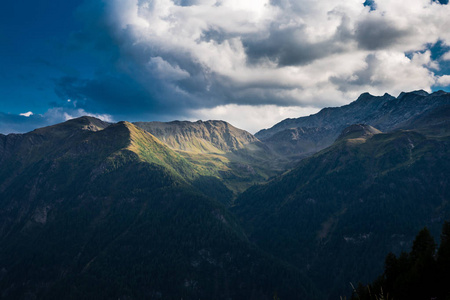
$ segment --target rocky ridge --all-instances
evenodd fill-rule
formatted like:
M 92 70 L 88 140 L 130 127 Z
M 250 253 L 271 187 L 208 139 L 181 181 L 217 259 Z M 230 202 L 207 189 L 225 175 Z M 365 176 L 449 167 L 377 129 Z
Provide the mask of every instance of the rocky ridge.
M 421 90 L 401 94 L 396 98 L 388 94 L 381 96 L 374 96 L 367 93 L 362 94 L 356 101 L 341 107 L 325 108 L 316 114 L 295 119 L 287 119 L 275 125 L 271 128 L 260 131 L 254 135 L 275 151 L 283 155 L 294 157 L 302 157 L 318 151 L 332 144 L 345 127 L 355 124 L 368 124 L 384 132 L 407 127 L 410 122 L 424 113 L 439 107 L 450 105 L 450 94 L 443 91 L 435 92 L 431 94 Z M 298 131 L 300 135 L 291 134 Z

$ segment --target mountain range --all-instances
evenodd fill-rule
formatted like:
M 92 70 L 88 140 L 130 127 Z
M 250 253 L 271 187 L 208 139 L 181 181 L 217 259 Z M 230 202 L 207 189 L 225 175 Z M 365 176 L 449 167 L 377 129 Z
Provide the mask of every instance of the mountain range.
M 450 94 L 441 91 L 430 94 L 422 91 L 401 94 L 396 98 L 386 94 L 380 97 L 364 94 L 351 104 L 336 108 L 327 108 L 312 116 L 285 120 L 254 136 L 223 121 L 129 122 L 108 123 L 92 117 L 83 117 L 23 134 L 0 135 L 0 296 L 6 299 L 110 299 L 335 299 L 352 292 L 348 282 L 371 282 L 383 269 L 383 260 L 388 252 L 398 253 L 410 248 L 416 233 L 425 226 L 437 237 L 444 221 L 450 219 L 449 199 L 450 151 Z
M 11 299 L 43 298 L 48 299 L 132 298 L 171 299 L 177 298 L 192 299 L 204 298 L 225 299 L 271 299 L 275 293 L 289 297 L 298 294 L 305 296 L 315 292 L 299 271 L 283 263 L 253 246 L 234 218 L 219 201 L 205 195 L 194 183 L 201 173 L 196 167 L 147 132 L 128 122 L 107 124 L 91 117 L 83 117 L 21 135 L 2 136 L 2 153 L 0 177 L 1 220 L 0 227 L 0 287 L 2 298 Z M 211 182 L 207 181 L 204 185 L 212 190 Z M 213 191 L 221 193 L 220 186 Z

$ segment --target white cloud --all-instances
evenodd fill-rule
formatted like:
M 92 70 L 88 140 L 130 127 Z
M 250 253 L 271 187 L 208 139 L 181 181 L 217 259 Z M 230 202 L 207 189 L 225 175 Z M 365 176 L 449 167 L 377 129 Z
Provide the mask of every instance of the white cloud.
M 437 78 L 437 84 L 441 86 L 450 86 L 450 75 L 444 75 Z
M 63 110 L 65 109 L 57 109 L 55 110 L 49 110 L 49 113 L 50 112 L 56 116 L 60 113 L 62 115 L 65 121 L 83 116 L 89 116 L 97 118 L 107 122 L 114 122 L 114 120 L 112 116 L 107 114 L 98 114 L 86 112 L 84 109 L 78 109 L 66 111 Z
M 33 115 L 33 112 L 29 111 L 25 113 L 21 113 L 19 114 L 20 116 L 29 117 Z
M 190 77 L 190 75 L 187 71 L 183 70 L 177 65 L 173 66 L 169 63 L 160 57 L 151 57 L 148 64 L 151 71 L 155 72 L 157 77 L 168 80 L 179 80 L 184 79 Z
M 450 61 L 450 51 L 448 52 L 447 52 L 443 55 L 441 59 L 445 61 Z
M 55 108 L 48 109 L 45 113 L 37 115 L 38 114 L 34 115 L 39 118 L 46 121 L 44 122 L 49 125 L 58 123 L 83 116 L 91 116 L 102 120 L 108 122 L 113 122 L 115 121 L 111 115 L 105 114 L 97 114 L 88 112 L 83 109 L 78 109 L 63 107 L 53 107 Z
M 259 106 L 241 105 L 230 104 L 228 105 L 218 106 L 211 109 L 203 109 L 191 111 L 188 119 L 192 121 L 201 120 L 224 120 L 236 127 L 244 129 L 252 133 L 253 134 L 262 129 L 267 128 L 280 121 L 287 118 L 295 118 L 299 116 L 312 114 L 318 112 L 318 108 L 308 107 L 281 107 L 273 105 L 263 105 Z

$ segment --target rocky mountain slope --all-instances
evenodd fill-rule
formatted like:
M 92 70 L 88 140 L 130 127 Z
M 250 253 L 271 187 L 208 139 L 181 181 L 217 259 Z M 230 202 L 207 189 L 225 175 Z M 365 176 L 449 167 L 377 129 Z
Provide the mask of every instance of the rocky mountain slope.
M 374 279 L 382 270 L 384 258 L 390 251 L 398 253 L 409 248 L 417 232 L 426 225 L 437 236 L 444 220 L 450 219 L 450 165 L 449 160 L 450 154 L 449 115 L 441 115 L 438 127 L 430 127 L 428 122 L 421 122 L 434 116 L 440 111 L 436 109 L 408 124 L 409 130 L 399 130 L 383 133 L 367 125 L 352 125 L 344 130 L 333 145 L 308 158 L 302 160 L 296 168 L 266 184 L 250 188 L 238 198 L 232 210 L 242 221 L 249 237 L 256 245 L 304 271 L 327 295 L 324 299 L 335 299 L 349 291 L 349 282 L 367 282 Z
M 260 131 L 254 135 L 276 152 L 295 159 L 310 155 L 332 144 L 345 127 L 354 124 L 368 124 L 384 132 L 404 127 L 414 119 L 424 113 L 438 107 L 450 105 L 450 94 L 442 91 L 429 94 L 423 90 L 406 93 L 402 93 L 396 98 L 388 94 L 379 97 L 364 93 L 356 101 L 341 107 L 325 108 L 316 114 L 295 119 L 287 119 L 275 125 L 271 128 Z
M 150 133 L 200 169 L 204 169 L 212 176 L 222 179 L 229 188 L 237 194 L 253 184 L 262 182 L 268 178 L 275 175 L 284 170 L 287 161 L 275 155 L 270 149 L 251 134 L 246 131 L 239 129 L 224 121 L 200 121 L 194 122 L 181 121 L 166 122 L 138 122 L 134 124 Z
M 212 120 L 214 121 L 204 121 L 191 122 L 187 121 L 159 122 L 135 122 L 134 124 L 152 134 L 173 149 L 192 152 L 207 153 L 216 153 L 221 154 L 238 150 L 243 149 L 252 145 L 262 147 L 261 142 L 251 134 L 246 131 L 237 128 L 226 122 Z
M 304 298 L 320 298 L 306 278 L 295 268 L 283 263 L 253 246 L 235 219 L 220 202 L 206 195 L 212 187 L 208 185 L 205 189 L 195 183 L 202 175 L 193 165 L 149 133 L 127 122 L 107 124 L 96 119 L 83 117 L 21 135 L 0 136 L 0 272 L 0 298 L 5 299 L 220 299 L 272 299 L 275 294 L 288 300 L 300 296 Z

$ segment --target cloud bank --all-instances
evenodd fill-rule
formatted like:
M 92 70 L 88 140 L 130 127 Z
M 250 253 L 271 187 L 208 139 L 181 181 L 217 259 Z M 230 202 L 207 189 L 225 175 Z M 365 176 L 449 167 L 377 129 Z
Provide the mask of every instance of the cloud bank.
M 429 91 L 436 87 L 449 86 L 448 72 L 450 64 L 450 6 L 437 1 L 423 0 L 396 1 L 382 0 L 369 1 L 345 0 L 246 0 L 86 0 L 76 14 L 85 26 L 71 37 L 72 48 L 95 53 L 98 65 L 94 73 L 76 77 L 62 77 L 56 80 L 56 91 L 63 102 L 69 99 L 76 103 L 76 108 L 111 116 L 110 119 L 153 120 L 222 118 L 253 132 L 286 118 L 312 113 L 325 106 L 336 106 L 348 103 L 364 92 L 380 95 L 387 92 L 395 96 L 404 91 L 423 89 Z M 436 44 L 443 54 L 437 57 L 431 49 Z

